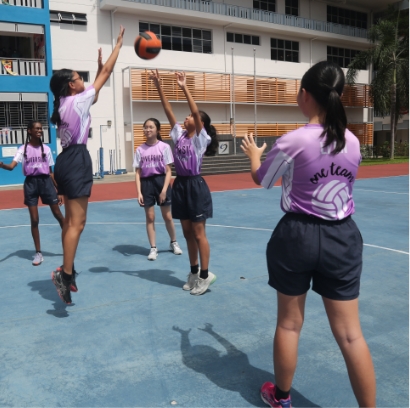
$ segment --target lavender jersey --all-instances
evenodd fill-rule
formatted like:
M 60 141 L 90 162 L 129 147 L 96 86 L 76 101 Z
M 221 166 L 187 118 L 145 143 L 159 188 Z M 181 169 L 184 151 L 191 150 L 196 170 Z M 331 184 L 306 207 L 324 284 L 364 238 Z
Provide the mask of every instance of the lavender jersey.
M 318 124 L 309 124 L 301 128 L 282 136 L 268 154 L 265 161 L 257 171 L 257 176 L 263 187 L 271 188 L 282 175 L 282 188 L 281 207 L 283 211 L 308 214 L 327 220 L 341 220 L 354 213 L 354 203 L 352 195 L 354 182 L 361 159 L 359 142 L 356 136 L 346 129 L 345 134 L 346 144 L 344 149 L 336 155 L 330 155 L 335 145 L 324 148 L 325 138 L 319 138 L 324 128 Z
M 177 175 L 182 176 L 194 176 L 200 174 L 203 156 L 208 146 L 211 142 L 211 138 L 203 127 L 199 135 L 195 134 L 192 138 L 187 137 L 187 131 L 182 129 L 182 128 L 177 122 L 171 131 L 170 135 L 175 145 L 174 152 L 175 163 L 174 164 Z
M 141 169 L 140 177 L 143 178 L 166 173 L 166 166 L 173 163 L 173 158 L 170 146 L 162 141 L 158 141 L 155 145 L 149 145 L 145 143 L 137 148 L 134 155 L 133 167 Z
M 28 157 L 24 157 L 24 151 L 25 147 L 24 145 L 20 146 L 16 154 L 12 160 L 18 163 L 22 163 L 23 175 L 28 176 L 49 175 L 50 171 L 49 167 L 53 166 L 54 163 L 50 148 L 46 145 L 43 144 L 44 156 L 43 158 L 41 146 L 35 147 L 27 143 L 26 156 Z
M 65 148 L 71 145 L 87 143 L 88 135 L 91 122 L 91 116 L 89 112 L 95 97 L 95 90 L 93 84 L 81 93 L 72 96 L 62 97 L 60 99 L 60 106 L 59 111 L 62 123 L 58 128 L 58 135 L 61 140 L 61 146 Z

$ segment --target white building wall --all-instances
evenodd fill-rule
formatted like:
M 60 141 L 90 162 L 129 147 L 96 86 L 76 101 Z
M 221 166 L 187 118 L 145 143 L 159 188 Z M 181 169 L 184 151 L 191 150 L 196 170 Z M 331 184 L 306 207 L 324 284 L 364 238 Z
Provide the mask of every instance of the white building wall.
M 300 79 L 306 70 L 313 64 L 321 60 L 326 60 L 327 45 L 355 48 L 341 44 L 330 35 L 328 43 L 325 38 L 315 39 L 315 33 L 299 35 L 296 28 L 292 31 L 292 35 L 285 35 L 283 30 L 271 25 L 271 29 L 261 28 L 256 24 L 240 25 L 224 27 L 205 15 L 203 20 L 154 14 L 149 17 L 141 17 L 137 14 L 118 12 L 114 14 L 114 40 L 111 33 L 111 15 L 109 11 L 101 11 L 95 3 L 50 0 L 50 9 L 87 14 L 88 25 L 84 26 L 51 23 L 53 69 L 70 68 L 74 70 L 89 71 L 91 84 L 96 74 L 97 66 L 97 51 L 101 46 L 104 61 L 109 57 L 121 23 L 125 28 L 124 44 L 116 65 L 114 74 L 100 92 L 99 102 L 91 108 L 93 136 L 88 145 L 94 166 L 94 172 L 97 171 L 97 152 L 100 146 L 100 125 L 107 125 L 107 120 L 112 120 L 113 124 L 110 130 L 103 126 L 102 138 L 103 142 L 105 167 L 108 171 L 109 150 L 116 149 L 117 167 L 132 171 L 132 143 L 130 139 L 130 122 L 129 89 L 127 73 L 125 75 L 125 88 L 122 70 L 130 66 L 142 68 L 154 68 L 170 70 L 185 70 L 232 73 L 232 46 L 234 50 L 234 68 L 236 74 L 254 75 L 253 47 L 256 49 L 256 76 L 263 76 Z M 213 54 L 202 54 L 162 50 L 156 59 L 149 61 L 140 60 L 135 54 L 133 44 L 139 32 L 139 18 L 143 21 L 212 30 L 213 44 Z M 299 63 L 272 61 L 270 57 L 270 38 L 288 39 L 299 42 Z M 258 110 L 258 122 L 278 121 L 302 122 L 305 120 L 296 107 L 280 107 L 260 106 Z M 134 122 L 140 122 L 151 115 L 162 121 L 166 120 L 159 103 L 133 103 Z M 326 3 L 307 0 L 300 0 L 300 12 L 303 17 L 326 21 Z M 230 105 L 207 104 L 200 107 L 207 111 L 215 122 L 225 122 L 230 120 Z M 226 42 L 226 31 L 260 36 L 260 46 L 231 43 Z M 253 106 L 238 106 L 236 108 L 236 121 L 253 122 Z M 189 111 L 185 104 L 175 104 L 175 111 L 179 120 L 183 119 Z M 360 123 L 363 119 L 363 110 L 358 109 L 348 114 L 349 120 Z M 360 71 L 357 82 L 368 83 L 368 71 Z M 252 8 L 252 0 L 236 0 L 230 2 Z M 285 13 L 285 0 L 277 0 L 277 12 Z M 363 40 L 358 40 L 358 49 L 364 49 Z M 116 117 L 114 117 L 114 103 L 116 108 Z M 115 84 L 115 98 L 113 88 L 114 80 Z

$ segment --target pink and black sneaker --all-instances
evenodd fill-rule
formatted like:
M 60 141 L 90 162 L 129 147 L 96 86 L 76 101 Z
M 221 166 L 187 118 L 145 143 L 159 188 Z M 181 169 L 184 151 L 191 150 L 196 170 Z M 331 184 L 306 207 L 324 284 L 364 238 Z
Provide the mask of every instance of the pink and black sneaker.
M 276 388 L 274 384 L 270 382 L 266 382 L 262 385 L 261 390 L 261 398 L 268 406 L 276 408 L 292 408 L 291 404 L 291 400 L 290 396 L 286 399 L 277 400 L 275 397 L 275 388 Z
M 65 280 L 62 275 L 63 271 L 60 269 L 61 270 L 56 270 L 51 273 L 51 277 L 53 282 L 56 287 L 58 294 L 63 302 L 67 304 L 71 304 L 72 303 L 70 290 L 70 282 Z
M 76 284 L 76 275 L 78 275 L 78 274 L 73 268 L 72 281 L 71 279 L 70 291 L 73 292 L 78 292 L 78 288 Z M 62 270 L 62 265 L 61 267 L 57 267 L 56 270 L 57 271 L 61 272 Z

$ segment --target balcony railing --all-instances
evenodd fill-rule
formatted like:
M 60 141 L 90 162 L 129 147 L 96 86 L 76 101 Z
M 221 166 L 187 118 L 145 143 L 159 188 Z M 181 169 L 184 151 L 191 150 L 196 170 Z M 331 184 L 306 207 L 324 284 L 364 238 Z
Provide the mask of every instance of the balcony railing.
M 34 59 L 12 58 L 0 58 L 0 75 L 8 75 L 15 76 L 13 75 L 26 76 L 46 76 L 46 66 L 44 60 Z
M 2 4 L 3 5 L 8 6 L 6 5 L 15 6 L 25 7 L 38 8 L 43 8 L 43 5 L 42 0 L 3 0 L 1 1 L 0 2 L 0 8 Z
M 343 25 L 300 17 L 290 15 L 282 14 L 256 9 L 227 4 L 201 0 L 122 0 L 136 3 L 153 5 L 181 9 L 201 12 L 250 20 L 306 29 L 348 36 L 363 38 L 367 38 L 367 30 L 350 26 Z
M 25 143 L 25 140 L 27 131 L 26 127 L 10 127 L 12 128 L 7 127 L 1 128 L 0 126 L 0 146 L 11 145 L 20 145 Z M 43 143 L 50 143 L 49 128 L 43 126 Z

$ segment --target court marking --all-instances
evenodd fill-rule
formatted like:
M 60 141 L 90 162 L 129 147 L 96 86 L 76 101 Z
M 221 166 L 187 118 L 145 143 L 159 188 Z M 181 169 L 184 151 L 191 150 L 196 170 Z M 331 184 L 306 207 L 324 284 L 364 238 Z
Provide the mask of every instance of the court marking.
M 370 190 L 366 189 L 354 188 L 353 192 L 358 190 L 361 191 L 374 192 L 379 193 L 394 194 L 405 195 L 409 195 L 409 193 L 398 192 L 388 191 Z
M 271 232 L 274 230 L 272 229 L 252 227 L 233 226 L 217 224 L 205 224 L 209 227 L 223 228 L 232 229 L 238 229 L 245 230 L 260 231 Z M 146 222 L 87 222 L 87 225 L 146 225 Z M 398 250 L 386 247 L 369 244 L 362 244 L 365 246 L 381 249 L 388 251 L 409 255 L 410 253 L 405 251 Z M 25 227 L 32 227 L 28 224 L 20 224 L 22 225 L 4 226 L 0 226 L 0 229 L 7 229 Z M 56 224 L 39 224 L 42 226 L 51 226 L 56 227 L 60 225 Z M 162 222 L 158 222 L 155 224 L 162 225 L 166 224 Z

